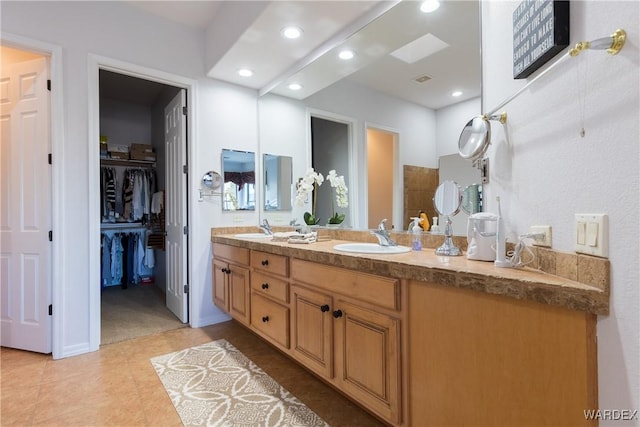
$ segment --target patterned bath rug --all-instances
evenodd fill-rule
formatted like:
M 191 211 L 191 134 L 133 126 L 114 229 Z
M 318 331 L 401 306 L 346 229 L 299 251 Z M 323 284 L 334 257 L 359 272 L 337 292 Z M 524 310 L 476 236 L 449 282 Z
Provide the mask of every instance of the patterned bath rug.
M 151 362 L 185 426 L 255 427 L 280 426 L 292 426 L 328 427 L 327 423 L 269 376 L 226 340 L 222 339 L 158 357 L 151 358 Z

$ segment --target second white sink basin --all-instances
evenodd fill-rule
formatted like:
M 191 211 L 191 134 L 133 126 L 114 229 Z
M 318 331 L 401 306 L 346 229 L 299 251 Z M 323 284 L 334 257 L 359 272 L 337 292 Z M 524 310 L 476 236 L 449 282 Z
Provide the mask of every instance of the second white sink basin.
M 348 243 L 335 245 L 334 249 L 338 251 L 354 253 L 381 254 L 397 254 L 410 252 L 411 248 L 404 246 L 382 246 L 376 243 Z
M 239 234 L 235 234 L 234 237 L 239 238 L 269 238 L 273 237 L 264 233 L 241 233 Z

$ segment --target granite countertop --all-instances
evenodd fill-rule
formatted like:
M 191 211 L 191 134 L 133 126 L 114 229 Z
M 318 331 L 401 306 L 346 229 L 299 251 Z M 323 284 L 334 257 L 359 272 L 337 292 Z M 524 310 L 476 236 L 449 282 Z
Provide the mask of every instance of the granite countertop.
M 394 278 L 416 280 L 442 285 L 469 289 L 490 294 L 537 302 L 602 315 L 609 314 L 609 291 L 530 268 L 496 268 L 492 262 L 468 260 L 465 256 L 449 257 L 435 255 L 433 249 L 397 254 L 364 254 L 340 252 L 333 249 L 334 245 L 353 241 L 335 239 L 320 241 L 310 244 L 291 244 L 284 242 L 273 242 L 267 238 L 237 238 L 232 234 L 219 234 L 212 230 L 211 240 L 216 243 L 220 243 L 292 257 L 300 259 Z

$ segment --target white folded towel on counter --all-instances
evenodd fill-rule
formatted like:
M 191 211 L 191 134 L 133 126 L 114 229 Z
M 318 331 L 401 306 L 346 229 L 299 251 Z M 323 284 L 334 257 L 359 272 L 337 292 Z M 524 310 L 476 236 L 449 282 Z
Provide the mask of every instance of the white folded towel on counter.
M 292 232 L 277 232 L 273 233 L 272 240 L 273 241 L 278 242 L 285 242 L 289 240 L 292 237 L 300 234 L 295 231 L 290 231 Z
M 317 232 L 308 232 L 310 233 L 301 234 L 297 234 L 289 237 L 288 242 L 288 243 L 297 244 L 308 244 L 317 241 Z
M 289 232 L 275 232 L 272 237 L 272 241 L 277 242 L 300 243 L 314 243 L 317 239 L 317 232 L 299 233 L 295 231 Z

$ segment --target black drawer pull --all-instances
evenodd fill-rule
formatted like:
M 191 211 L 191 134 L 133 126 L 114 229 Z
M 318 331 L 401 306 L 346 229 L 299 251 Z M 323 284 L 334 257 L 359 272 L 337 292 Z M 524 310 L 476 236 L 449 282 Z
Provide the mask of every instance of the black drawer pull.
M 268 266 L 269 262 L 268 259 L 265 259 L 261 261 L 261 264 L 264 266 Z
M 263 283 L 261 286 L 263 290 L 265 290 L 269 288 L 269 284 L 267 283 Z
M 325 304 L 320 307 L 321 312 L 326 312 L 330 310 L 330 308 L 328 304 Z
M 337 319 L 338 318 L 342 317 L 343 316 L 343 312 L 340 310 L 336 310 L 334 311 L 333 312 L 333 317 Z
M 269 322 L 269 316 L 263 316 L 262 319 L 263 322 L 265 323 Z

